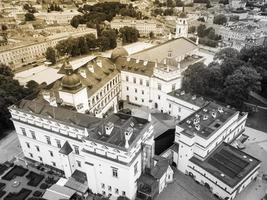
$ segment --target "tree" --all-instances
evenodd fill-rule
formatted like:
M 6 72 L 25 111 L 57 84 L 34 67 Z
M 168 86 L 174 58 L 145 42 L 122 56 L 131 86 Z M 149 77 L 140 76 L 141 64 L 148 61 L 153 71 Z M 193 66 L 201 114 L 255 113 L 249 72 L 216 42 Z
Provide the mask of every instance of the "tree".
M 225 15 L 221 14 L 220 14 L 216 16 L 215 15 L 213 22 L 215 24 L 222 25 L 226 23 L 227 21 L 227 19 Z
M 119 31 L 121 35 L 123 43 L 132 43 L 137 41 L 139 36 L 139 32 L 136 28 L 130 27 L 126 27 L 128 26 L 121 28 Z
M 250 67 L 241 67 L 237 70 L 231 75 L 226 78 L 224 85 L 225 86 L 224 93 L 225 102 L 238 108 L 242 108 L 244 101 L 248 100 L 249 93 L 250 91 L 259 92 L 261 89 L 261 77 L 259 73 L 254 69 Z
M 202 24 L 200 24 L 197 28 L 197 32 L 199 37 L 204 37 L 205 36 L 205 32 L 206 26 Z
M 28 12 L 28 13 L 25 14 L 25 21 L 34 21 L 35 19 L 35 18 L 34 14 Z
M 46 55 L 46 59 L 50 61 L 51 62 L 53 63 L 51 64 L 55 64 L 56 62 L 56 52 L 54 48 L 50 47 L 48 47 L 45 54 Z
M 115 30 L 113 29 L 106 29 L 101 32 L 101 36 L 103 36 L 109 39 L 109 49 L 114 49 L 117 45 L 117 34 Z
M 182 86 L 183 89 L 188 92 L 197 94 L 204 95 L 206 90 L 207 83 L 207 79 L 205 78 L 207 73 L 207 69 L 205 65 L 201 62 L 199 62 L 188 67 L 184 74 Z
M 196 27 L 194 26 L 190 26 L 188 30 L 188 33 L 195 33 L 196 31 Z
M 100 36 L 97 40 L 97 46 L 99 47 L 100 51 L 104 51 L 108 50 L 110 46 L 110 42 L 108 38 L 104 36 Z
M 3 24 L 1 26 L 2 31 L 6 31 L 8 29 L 7 25 Z
M 167 0 L 166 4 L 168 8 L 169 7 L 174 7 L 174 3 L 173 0 Z
M 152 30 L 149 34 L 150 39 L 152 39 L 156 36 L 154 36 L 154 32 Z
M 13 127 L 13 125 L 11 121 L 10 120 L 10 114 L 8 108 L 8 107 L 17 102 L 26 96 L 30 94 L 30 92 L 27 88 L 23 88 L 19 83 L 18 81 L 13 79 L 14 75 L 13 73 L 8 66 L 5 65 L 0 63 L 0 117 L 1 115 L 0 122 L 0 133 L 2 134 L 5 129 L 9 129 Z
M 229 48 L 225 48 L 221 50 L 215 54 L 213 59 L 216 61 L 216 60 L 223 61 L 228 58 L 238 58 L 240 54 L 239 55 L 239 51 L 233 48 L 227 47 Z
M 71 19 L 70 23 L 72 27 L 73 26 L 75 28 L 77 28 L 79 26 L 80 22 L 80 17 L 79 16 L 75 16 Z

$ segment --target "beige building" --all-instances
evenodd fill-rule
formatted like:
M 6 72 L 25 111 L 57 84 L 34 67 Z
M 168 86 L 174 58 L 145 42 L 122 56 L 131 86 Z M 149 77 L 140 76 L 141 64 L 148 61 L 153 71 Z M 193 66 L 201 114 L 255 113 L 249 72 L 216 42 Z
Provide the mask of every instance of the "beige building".
M 163 33 L 164 29 L 163 25 L 156 21 L 152 20 L 143 20 L 125 19 L 113 19 L 110 24 L 112 29 L 118 29 L 122 28 L 126 26 L 135 28 L 139 31 L 140 35 L 145 35 L 145 36 L 149 35 L 150 32 L 152 32 L 156 35 L 164 34 Z
M 18 43 L 12 45 L 4 46 L 0 48 L 0 62 L 5 64 L 9 66 L 13 69 L 20 67 L 44 58 L 44 55 L 48 47 L 54 47 L 60 41 L 66 39 L 70 37 L 77 37 L 92 33 L 96 36 L 97 36 L 96 30 L 88 28 L 88 29 L 77 32 L 71 33 L 73 32 L 65 33 L 60 33 L 40 39 L 41 38 L 34 39 L 31 41 L 24 42 Z
M 59 12 L 54 11 L 52 12 L 41 12 L 35 13 L 35 17 L 38 19 L 44 20 L 47 24 L 59 24 L 61 25 L 66 24 L 70 24 L 71 19 L 75 16 L 81 14 L 77 11 L 67 10 L 69 11 Z

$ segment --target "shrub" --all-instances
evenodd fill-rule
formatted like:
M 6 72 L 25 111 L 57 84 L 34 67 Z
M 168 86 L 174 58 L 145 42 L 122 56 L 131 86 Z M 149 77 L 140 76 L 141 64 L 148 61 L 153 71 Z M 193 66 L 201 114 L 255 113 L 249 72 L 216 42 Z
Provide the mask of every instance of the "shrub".
M 34 197 L 40 197 L 42 194 L 42 192 L 40 191 L 35 191 L 33 194 Z
M 47 189 L 49 187 L 46 183 L 42 183 L 40 186 L 40 189 Z

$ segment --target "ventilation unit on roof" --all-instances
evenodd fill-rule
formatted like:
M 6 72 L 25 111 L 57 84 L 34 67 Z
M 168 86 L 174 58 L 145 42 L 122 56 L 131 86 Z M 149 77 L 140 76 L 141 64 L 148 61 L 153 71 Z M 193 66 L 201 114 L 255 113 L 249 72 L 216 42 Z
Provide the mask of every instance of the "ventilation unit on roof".
M 187 124 L 191 124 L 191 121 L 189 120 L 186 121 Z
M 198 118 L 201 116 L 199 114 L 195 114 L 195 117 Z
M 219 107 L 218 110 L 220 113 L 223 113 L 223 108 L 221 107 Z
M 108 122 L 105 126 L 105 130 L 107 135 L 110 135 L 114 127 L 114 123 L 110 122 Z
M 211 114 L 213 118 L 216 118 L 217 114 L 215 111 L 214 112 L 213 110 Z
M 205 108 L 202 110 L 205 112 L 209 111 Z
M 184 95 L 185 93 L 185 91 L 181 91 L 180 95 Z
M 195 128 L 198 132 L 200 129 L 200 124 L 196 124 L 195 127 Z
M 196 99 L 196 95 L 193 95 L 192 98 L 192 100 L 195 100 Z
M 208 119 L 208 115 L 204 115 L 203 118 L 203 120 L 207 120 Z
M 220 174 L 222 178 L 223 177 L 226 176 L 222 173 Z
M 196 124 L 200 122 L 199 118 L 195 118 L 193 121 L 195 125 Z

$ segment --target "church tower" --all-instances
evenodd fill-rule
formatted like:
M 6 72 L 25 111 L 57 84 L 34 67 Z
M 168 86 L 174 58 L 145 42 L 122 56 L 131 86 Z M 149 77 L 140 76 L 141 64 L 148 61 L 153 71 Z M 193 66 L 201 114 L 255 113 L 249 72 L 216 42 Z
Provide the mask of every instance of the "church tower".
M 179 18 L 177 19 L 176 24 L 176 29 L 175 38 L 183 37 L 187 38 L 188 36 L 188 22 L 186 16 L 181 14 Z

